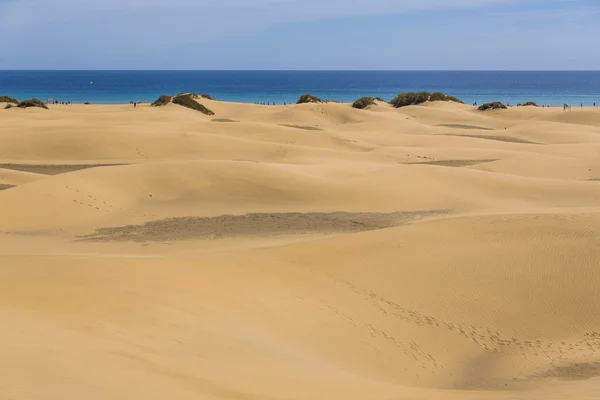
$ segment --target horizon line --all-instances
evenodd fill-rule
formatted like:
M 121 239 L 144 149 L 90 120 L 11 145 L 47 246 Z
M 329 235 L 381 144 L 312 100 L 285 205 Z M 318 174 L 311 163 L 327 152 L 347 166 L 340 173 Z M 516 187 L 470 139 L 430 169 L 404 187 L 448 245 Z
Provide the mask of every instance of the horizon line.
M 0 69 L 0 72 L 96 72 L 104 72 L 108 71 L 115 72 L 600 72 L 600 69 L 593 70 L 591 69 L 477 69 L 473 70 L 465 69 L 355 69 L 262 69 Z

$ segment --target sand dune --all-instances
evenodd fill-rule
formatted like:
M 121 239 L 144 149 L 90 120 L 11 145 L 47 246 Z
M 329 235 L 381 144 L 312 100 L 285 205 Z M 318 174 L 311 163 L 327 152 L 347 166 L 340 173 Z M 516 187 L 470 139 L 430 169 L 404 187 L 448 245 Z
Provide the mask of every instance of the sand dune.
M 382 104 L 360 111 L 341 103 L 265 106 L 203 101 L 216 114 L 211 117 L 176 106 L 51 106 L 49 110 L 0 110 L 0 320 L 0 397 L 20 399 L 167 399 L 595 399 L 600 397 L 600 273 L 600 115 L 596 109 L 519 108 L 481 113 L 466 105 L 435 103 L 398 109 Z

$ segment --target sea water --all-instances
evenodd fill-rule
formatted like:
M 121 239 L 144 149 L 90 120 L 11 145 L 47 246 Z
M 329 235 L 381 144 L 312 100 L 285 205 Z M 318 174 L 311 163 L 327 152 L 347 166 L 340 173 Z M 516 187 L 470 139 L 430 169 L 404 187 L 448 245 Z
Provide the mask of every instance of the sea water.
M 399 93 L 409 91 L 440 91 L 457 97 L 469 104 L 496 101 L 513 104 L 534 101 L 541 105 L 563 106 L 564 102 L 573 106 L 600 104 L 600 71 L 417 71 L 0 71 L 0 94 L 23 99 L 35 97 L 45 101 L 49 98 L 76 103 L 90 102 L 95 104 L 126 103 L 133 101 L 151 102 L 163 94 L 173 95 L 182 92 L 208 93 L 217 100 L 250 103 L 293 103 L 306 92 L 324 99 L 350 103 L 363 96 L 380 97 L 388 101 Z

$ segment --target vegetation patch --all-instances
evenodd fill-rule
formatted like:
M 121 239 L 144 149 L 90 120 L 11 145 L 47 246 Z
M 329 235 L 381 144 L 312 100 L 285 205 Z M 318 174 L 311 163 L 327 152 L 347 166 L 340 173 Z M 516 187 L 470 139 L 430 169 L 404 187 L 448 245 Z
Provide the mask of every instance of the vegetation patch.
M 172 98 L 171 96 L 163 95 L 161 96 L 150 105 L 154 107 L 165 106 L 171 102 Z
M 193 92 L 191 93 L 187 93 L 181 92 L 183 93 L 179 93 L 178 96 L 181 95 L 188 95 L 192 98 L 195 99 L 206 98 L 204 99 L 214 100 L 210 95 L 205 93 L 198 95 L 198 94 Z
M 19 103 L 17 99 L 9 97 L 10 96 L 0 96 L 0 103 L 18 104 Z
M 428 101 L 430 94 L 427 92 L 417 92 L 419 93 L 411 92 L 407 92 L 399 94 L 393 99 L 389 102 L 394 108 L 398 108 L 406 106 L 422 104 Z
M 352 105 L 353 108 L 359 109 L 363 109 L 367 108 L 367 107 L 375 104 L 375 99 L 372 97 L 362 97 L 354 102 Z
M 490 103 L 487 103 L 480 106 L 478 108 L 479 111 L 484 111 L 498 109 L 507 109 L 507 106 L 500 102 L 494 102 Z
M 22 108 L 38 107 L 39 108 L 48 109 L 47 105 L 38 99 L 34 98 L 33 99 L 27 100 L 22 101 L 18 103 L 17 107 Z
M 7 103 L 4 108 L 5 109 L 9 109 L 14 107 L 14 104 L 10 103 Z
M 535 102 L 529 101 L 523 104 L 520 104 L 520 106 L 529 106 L 538 107 L 538 106 Z
M 175 104 L 198 111 L 206 115 L 213 116 L 214 112 L 203 105 L 199 103 L 195 100 L 189 95 L 179 95 L 173 98 L 172 101 Z
M 323 100 L 315 96 L 309 94 L 308 94 L 301 95 L 296 104 L 311 103 L 323 103 Z
M 430 95 L 429 101 L 433 102 L 434 101 L 450 101 L 462 104 L 465 104 L 461 100 L 453 96 L 449 95 L 439 92 L 435 92 Z
M 451 101 L 459 103 L 464 104 L 463 102 L 455 97 L 438 92 L 432 94 L 423 90 L 422 92 L 408 92 L 399 94 L 393 99 L 389 102 L 393 107 L 398 108 L 413 105 L 417 105 L 422 104 L 428 101 Z

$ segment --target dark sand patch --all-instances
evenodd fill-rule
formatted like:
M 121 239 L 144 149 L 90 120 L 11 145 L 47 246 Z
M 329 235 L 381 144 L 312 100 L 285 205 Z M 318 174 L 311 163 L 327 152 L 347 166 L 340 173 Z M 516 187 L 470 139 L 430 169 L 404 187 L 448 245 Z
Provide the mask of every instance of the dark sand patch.
M 241 121 L 225 118 L 215 118 L 217 119 L 212 119 L 212 122 L 231 123 L 239 122 Z
M 309 126 L 298 125 L 286 124 L 280 124 L 278 125 L 282 126 L 299 129 L 306 130 L 321 131 L 322 129 L 317 127 Z
M 153 242 L 198 239 L 202 238 L 211 239 L 227 237 L 288 235 L 292 234 L 358 232 L 382 229 L 406 224 L 423 217 L 442 215 L 450 212 L 445 210 L 429 210 L 423 211 L 384 213 L 357 213 L 343 212 L 321 213 L 255 213 L 243 215 L 224 215 L 213 217 L 194 217 L 172 218 L 148 222 L 143 225 L 136 225 L 96 229 L 94 234 L 83 236 L 79 240 L 97 242 L 114 241 Z
M 471 125 L 457 124 L 439 124 L 435 126 L 443 127 L 470 130 L 483 130 L 492 131 L 495 129 L 478 126 Z
M 496 161 L 498 159 L 481 159 L 479 160 L 445 160 L 435 161 L 423 162 L 407 163 L 410 164 L 431 165 L 451 167 L 464 167 Z
M 538 378 L 555 378 L 565 380 L 586 380 L 600 376 L 600 362 L 593 362 L 589 363 L 583 362 L 585 363 L 575 363 L 561 366 L 557 366 L 541 374 L 535 376 Z
M 13 187 L 15 187 L 15 185 L 4 184 L 0 184 L 0 191 L 12 188 Z
M 99 167 L 118 166 L 127 164 L 85 164 L 63 165 L 58 165 L 46 164 L 42 165 L 28 164 L 0 164 L 0 169 L 6 169 L 46 175 L 54 175 L 86 169 Z
M 525 139 L 520 139 L 522 138 L 508 136 L 492 135 L 466 135 L 450 134 L 446 134 L 449 136 L 465 137 L 483 139 L 512 143 L 529 144 L 542 144 L 542 143 L 530 141 Z

